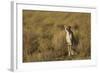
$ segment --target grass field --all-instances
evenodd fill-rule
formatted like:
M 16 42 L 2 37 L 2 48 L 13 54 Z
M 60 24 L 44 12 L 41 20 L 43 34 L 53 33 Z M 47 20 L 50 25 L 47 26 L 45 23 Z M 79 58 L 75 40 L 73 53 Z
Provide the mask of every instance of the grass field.
M 70 12 L 66 12 L 48 11 L 43 11 L 27 10 L 23 10 L 23 62 L 30 62 L 47 61 L 51 61 L 68 60 L 76 60 L 91 59 L 91 14 L 89 13 Z M 65 32 L 64 25 L 68 26 L 68 25 L 72 26 L 72 30 L 74 33 L 76 40 L 77 42 L 78 40 L 77 46 L 74 46 L 73 48 L 77 53 L 78 54 L 68 57 L 67 47 L 66 38 L 66 34 Z

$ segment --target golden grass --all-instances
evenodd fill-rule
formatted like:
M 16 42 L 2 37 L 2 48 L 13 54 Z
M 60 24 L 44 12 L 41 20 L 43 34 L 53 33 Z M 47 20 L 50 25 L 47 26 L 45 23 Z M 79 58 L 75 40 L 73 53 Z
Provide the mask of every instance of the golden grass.
M 27 10 L 23 10 L 23 62 L 27 62 L 44 61 L 50 61 L 69 60 L 73 60 L 90 59 L 91 57 L 91 14 L 89 13 L 70 12 L 61 12 L 47 11 L 43 11 Z M 76 40 L 77 42 L 78 40 L 78 45 L 73 47 L 74 49 L 77 53 L 78 54 L 70 57 L 68 57 L 67 52 L 67 47 L 65 35 L 66 34 L 64 29 L 64 25 L 70 25 L 72 26 L 72 30 L 74 33 Z

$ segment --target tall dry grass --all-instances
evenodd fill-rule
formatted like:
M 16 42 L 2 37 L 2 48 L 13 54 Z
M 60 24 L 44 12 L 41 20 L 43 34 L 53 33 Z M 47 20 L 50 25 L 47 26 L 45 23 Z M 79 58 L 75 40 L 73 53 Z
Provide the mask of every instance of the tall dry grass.
M 75 60 L 86 59 L 90 59 L 91 57 L 91 14 L 89 13 L 70 12 L 61 12 L 47 11 L 43 11 L 27 10 L 23 10 L 23 62 L 28 62 L 43 61 L 47 61 L 64 60 Z M 66 34 L 64 29 L 64 25 L 71 25 L 72 27 L 72 31 L 73 31 L 76 42 L 76 43 L 73 47 L 73 48 L 77 53 L 78 54 L 70 57 L 68 57 L 67 52 Z

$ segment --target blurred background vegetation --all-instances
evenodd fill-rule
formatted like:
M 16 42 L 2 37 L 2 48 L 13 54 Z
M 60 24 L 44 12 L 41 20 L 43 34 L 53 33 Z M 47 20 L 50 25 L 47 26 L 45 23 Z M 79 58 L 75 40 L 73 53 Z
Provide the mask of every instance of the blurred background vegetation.
M 90 59 L 91 57 L 91 14 L 89 13 L 72 12 L 68 12 L 52 11 L 46 11 L 28 10 L 23 10 L 23 62 L 29 62 L 46 61 L 56 61 L 63 60 L 77 60 Z M 77 52 L 77 55 L 75 55 L 68 57 L 67 52 L 66 34 L 65 32 L 64 25 L 70 25 L 72 26 L 72 30 L 74 33 L 76 39 L 76 43 L 77 45 L 72 48 Z

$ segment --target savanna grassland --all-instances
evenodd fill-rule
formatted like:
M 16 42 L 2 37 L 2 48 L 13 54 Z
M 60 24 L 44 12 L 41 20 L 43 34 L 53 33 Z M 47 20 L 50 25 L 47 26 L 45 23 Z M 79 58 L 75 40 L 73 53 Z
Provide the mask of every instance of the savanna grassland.
M 29 62 L 46 61 L 51 61 L 68 60 L 78 60 L 91 59 L 91 14 L 89 13 L 70 12 L 69 12 L 45 11 L 27 10 L 23 10 L 23 62 Z M 64 28 L 65 24 L 66 26 L 70 25 L 72 28 L 72 32 L 73 30 L 76 41 L 76 46 L 73 46 L 74 51 L 78 54 L 76 54 L 74 55 L 69 57 L 68 55 L 67 48 L 66 37 L 66 33 Z

